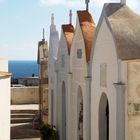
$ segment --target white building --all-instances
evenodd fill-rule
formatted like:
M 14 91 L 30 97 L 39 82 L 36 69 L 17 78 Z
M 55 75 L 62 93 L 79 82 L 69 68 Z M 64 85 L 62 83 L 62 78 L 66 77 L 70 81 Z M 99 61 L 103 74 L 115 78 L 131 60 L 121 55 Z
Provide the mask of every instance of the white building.
M 10 84 L 11 74 L 7 72 L 8 70 L 8 62 L 6 60 L 0 59 L 0 108 L 1 112 L 0 119 L 0 140 L 10 140 Z
M 49 92 L 48 97 L 49 95 L 49 115 L 48 113 L 49 117 L 48 115 L 49 119 L 48 117 L 49 121 L 48 119 L 49 124 L 54 125 L 52 126 L 56 126 L 56 121 L 57 117 L 56 110 L 57 106 L 56 102 L 57 100 L 56 83 L 56 78 L 55 65 L 57 57 L 57 53 L 59 44 L 59 39 L 58 30 L 57 32 L 56 27 L 54 23 L 54 15 L 52 14 L 50 30 L 50 35 L 49 46 L 48 63 L 48 70 L 49 86 Z
M 131 11 L 128 6 L 126 6 L 124 1 L 121 3 L 115 3 L 105 4 L 98 24 L 94 40 L 92 51 L 92 66 L 90 70 L 92 75 L 91 92 L 91 140 L 140 140 L 140 16 Z
M 71 117 L 71 110 L 70 112 L 71 107 L 70 94 L 69 89 L 70 91 L 71 79 L 70 81 L 71 76 L 70 71 L 70 55 L 72 42 L 74 34 L 74 28 L 72 24 L 71 23 L 71 16 L 72 14 L 70 12 L 70 24 L 68 24 L 62 25 L 61 30 L 61 36 L 58 51 L 58 55 L 56 67 L 57 71 L 57 109 L 57 115 L 58 113 L 57 120 L 57 129 L 61 140 L 70 140 L 70 132 L 71 128 L 70 125 L 71 121 L 70 115 Z
M 92 44 L 92 40 L 94 36 L 95 30 L 95 24 L 90 13 L 87 11 L 78 11 L 77 14 L 77 19 L 75 32 L 71 49 L 70 58 L 70 63 L 71 83 L 71 90 L 69 94 L 70 94 L 71 104 L 71 111 L 70 115 L 71 121 L 71 128 L 70 140 L 89 140 L 89 131 L 90 133 L 89 127 L 90 129 L 89 122 L 90 113 L 89 100 L 90 96 L 89 95 L 89 84 L 90 80 L 89 75 L 89 67 L 90 55 Z

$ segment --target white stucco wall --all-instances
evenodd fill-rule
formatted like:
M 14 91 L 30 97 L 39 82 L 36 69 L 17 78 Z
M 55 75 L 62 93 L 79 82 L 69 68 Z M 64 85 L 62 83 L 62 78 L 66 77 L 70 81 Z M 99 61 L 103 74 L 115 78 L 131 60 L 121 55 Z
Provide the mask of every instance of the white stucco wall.
M 71 104 L 70 104 L 69 87 L 70 86 L 69 79 L 69 68 L 70 64 L 69 59 L 68 49 L 65 36 L 64 35 L 63 31 L 61 31 L 60 45 L 59 46 L 58 52 L 57 67 L 57 94 L 58 92 L 57 99 L 57 115 L 58 113 L 57 122 L 57 126 L 59 133 L 60 139 L 63 140 L 70 140 L 70 135 L 69 137 L 71 128 L 70 125 L 70 108 Z M 66 113 L 66 127 L 64 127 L 63 123 L 65 123 L 65 120 L 63 120 L 64 116 L 64 112 L 62 112 L 62 103 L 65 101 L 62 101 L 62 87 L 63 83 L 65 86 L 65 99 L 66 107 L 65 105 Z M 65 136 L 63 135 L 66 135 L 66 138 L 64 138 Z
M 98 32 L 97 34 L 96 32 L 96 39 L 93 47 L 94 49 L 92 55 L 93 55 L 92 66 L 92 74 L 91 93 L 91 140 L 99 140 L 99 107 L 100 99 L 102 95 L 102 93 L 105 93 L 108 99 L 109 105 L 109 139 L 112 140 L 117 140 L 116 131 L 116 126 L 117 120 L 116 115 L 116 90 L 114 84 L 118 82 L 118 63 L 115 45 L 113 40 L 112 35 L 108 27 L 104 18 L 101 18 L 99 24 L 97 28 Z M 102 64 L 105 64 L 106 66 L 106 73 L 104 70 L 102 73 L 103 78 L 105 75 L 106 79 L 105 86 L 101 86 L 101 82 L 105 83 L 104 82 L 100 80 L 103 80 L 101 76 L 100 78 L 100 69 Z M 102 135 L 102 140 L 105 140 L 105 137 L 104 139 Z
M 0 77 L 0 111 L 1 109 L 0 118 L 0 140 L 10 140 L 10 77 Z
M 56 125 L 57 115 L 56 111 L 57 105 L 57 98 L 56 83 L 56 78 L 55 65 L 57 57 L 57 52 L 59 44 L 59 39 L 58 32 L 56 31 L 51 31 L 50 29 L 50 35 L 49 48 L 48 67 L 48 73 L 49 83 L 48 88 L 49 86 L 48 99 L 49 99 L 48 102 L 49 102 L 48 107 L 49 110 L 48 111 L 49 115 L 48 113 L 48 120 L 49 124 L 52 124 L 52 122 L 55 127 Z M 52 25 L 51 26 L 52 29 L 52 26 L 54 26 L 55 29 L 55 25 Z M 51 93 L 53 93 L 53 97 L 52 95 Z M 52 96 L 53 98 L 53 99 L 51 98 Z M 52 108 L 53 106 L 53 110 Z M 53 113 L 53 117 L 52 115 Z
M 72 73 L 71 84 L 71 94 L 70 92 L 71 100 L 71 116 L 70 114 L 71 122 L 71 130 L 70 139 L 73 140 L 77 140 L 78 138 L 78 125 L 79 119 L 78 121 L 79 116 L 78 103 L 78 89 L 81 88 L 82 95 L 83 99 L 83 139 L 86 140 L 88 139 L 88 134 L 87 134 L 89 131 L 88 127 L 90 127 L 87 125 L 88 113 L 87 114 L 88 107 L 87 109 L 89 101 L 88 100 L 88 95 L 86 87 L 87 66 L 88 65 L 86 61 L 85 49 L 85 45 L 81 29 L 78 19 L 77 21 L 75 35 L 73 41 L 72 48 L 71 46 L 70 63 L 70 72 Z M 77 57 L 77 50 L 80 49 L 81 49 L 82 53 L 82 57 L 80 58 Z

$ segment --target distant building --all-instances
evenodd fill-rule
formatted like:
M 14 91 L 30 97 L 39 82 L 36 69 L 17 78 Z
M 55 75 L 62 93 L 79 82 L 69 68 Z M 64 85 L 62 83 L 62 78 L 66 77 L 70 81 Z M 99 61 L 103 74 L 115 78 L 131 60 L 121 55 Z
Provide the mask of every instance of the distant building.
M 1 109 L 0 118 L 0 140 L 10 140 L 10 84 L 11 74 L 7 72 L 8 70 L 8 62 L 6 60 L 0 59 L 0 111 Z
M 39 78 L 37 77 L 19 77 L 21 78 L 17 78 L 18 84 L 26 86 L 38 86 L 39 84 Z
M 39 41 L 38 46 L 38 58 L 39 74 L 39 94 L 40 102 L 39 100 L 40 104 L 40 117 L 41 121 L 44 121 L 42 122 L 47 123 L 48 121 L 48 43 L 49 42 L 45 41 L 44 36 L 44 28 L 43 30 L 43 37 L 42 41 Z

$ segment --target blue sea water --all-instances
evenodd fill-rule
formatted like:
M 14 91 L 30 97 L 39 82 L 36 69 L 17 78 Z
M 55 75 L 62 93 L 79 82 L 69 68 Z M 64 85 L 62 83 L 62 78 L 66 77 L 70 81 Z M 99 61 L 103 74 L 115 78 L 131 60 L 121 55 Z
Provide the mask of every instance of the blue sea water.
M 9 61 L 9 65 L 8 63 L 9 67 L 9 72 L 12 73 L 12 77 L 14 78 L 25 77 L 31 77 L 33 73 L 35 76 L 38 76 L 38 65 L 36 61 Z

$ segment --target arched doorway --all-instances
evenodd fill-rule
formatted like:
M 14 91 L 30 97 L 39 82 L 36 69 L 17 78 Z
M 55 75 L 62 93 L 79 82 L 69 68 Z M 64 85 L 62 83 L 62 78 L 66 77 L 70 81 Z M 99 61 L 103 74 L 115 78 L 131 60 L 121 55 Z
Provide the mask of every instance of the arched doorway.
M 62 84 L 62 140 L 66 140 L 66 89 L 64 81 Z
M 79 87 L 78 90 L 78 95 L 77 104 L 78 118 L 78 140 L 83 140 L 83 97 L 81 87 Z
M 109 140 L 109 105 L 107 97 L 105 93 L 103 93 L 100 100 L 99 107 L 99 140 Z

